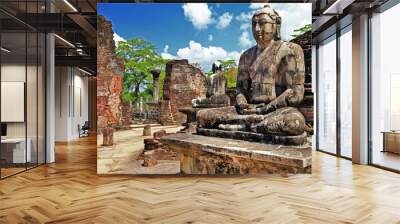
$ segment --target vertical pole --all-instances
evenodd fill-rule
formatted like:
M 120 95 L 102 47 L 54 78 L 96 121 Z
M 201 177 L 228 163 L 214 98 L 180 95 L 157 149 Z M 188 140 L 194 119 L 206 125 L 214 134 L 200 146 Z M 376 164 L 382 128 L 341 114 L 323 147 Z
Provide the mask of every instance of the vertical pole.
M 55 147 L 54 143 L 55 131 L 55 42 L 53 33 L 48 33 L 46 36 L 46 163 L 51 163 L 55 161 Z M 54 7 L 51 1 L 46 1 L 46 9 L 48 13 L 54 12 Z
M 369 77 L 368 72 L 369 61 L 368 56 L 368 14 L 363 14 L 360 16 L 353 19 L 352 49 L 353 50 L 352 61 L 352 90 L 353 100 L 352 105 L 353 109 L 352 114 L 352 162 L 360 164 L 368 164 L 368 159 L 369 138 L 368 133 L 369 124 L 368 115 L 369 106 L 368 99 L 368 81 Z
M 336 152 L 337 156 L 341 157 L 341 113 L 340 115 L 341 110 L 340 106 L 341 100 L 341 91 L 340 87 L 341 79 L 341 66 L 340 61 L 341 63 L 340 54 L 340 40 L 341 32 L 339 26 L 337 26 L 336 37 L 336 75 L 337 73 L 336 80 Z

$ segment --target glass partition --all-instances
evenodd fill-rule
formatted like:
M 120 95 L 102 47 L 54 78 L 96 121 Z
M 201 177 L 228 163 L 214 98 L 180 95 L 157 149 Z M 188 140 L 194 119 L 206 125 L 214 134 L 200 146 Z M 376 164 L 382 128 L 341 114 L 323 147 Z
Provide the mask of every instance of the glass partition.
M 325 151 L 331 153 L 336 153 L 336 89 L 336 36 L 334 35 L 319 44 L 318 49 L 318 91 L 317 95 L 318 105 L 317 104 L 318 118 L 317 122 L 318 124 L 318 150 Z
M 0 88 L 1 92 L 0 103 L 1 138 L 0 151 L 0 178 L 4 178 L 37 166 L 37 165 L 45 163 L 45 61 L 46 55 L 45 48 L 46 40 L 44 34 L 32 27 L 17 19 L 11 14 L 0 11 L 0 45 L 1 49 L 0 66 Z M 1 1 L 0 6 L 2 9 L 15 11 L 19 17 L 24 15 L 25 12 L 32 13 L 40 12 L 43 8 L 43 1 Z
M 371 147 L 371 160 L 372 164 L 400 171 L 400 102 L 399 98 L 400 94 L 400 72 L 398 52 L 400 52 L 400 44 L 398 40 L 398 29 L 393 29 L 398 26 L 398 21 L 400 21 L 400 4 L 399 4 L 379 14 L 374 15 L 371 19 L 371 61 L 371 85 L 370 111 L 371 129 L 370 131 L 372 144 Z
M 2 168 L 1 173 L 3 177 L 9 176 L 22 171 L 26 170 L 26 162 L 31 162 L 31 151 L 26 149 L 27 145 L 26 136 L 27 131 L 25 110 L 26 106 L 26 84 L 27 68 L 26 63 L 27 59 L 26 36 L 26 32 L 20 32 L 16 33 L 2 33 L 1 38 L 2 53 L 1 62 L 1 108 L 1 123 L 2 127 L 1 148 Z
M 38 77 L 38 47 L 38 34 L 34 32 L 27 32 L 27 40 L 28 58 L 27 65 L 26 100 L 27 108 L 26 106 L 27 120 L 27 150 L 30 151 L 30 160 L 27 164 L 28 168 L 33 167 L 37 165 L 38 153 L 38 141 L 37 137 L 38 131 L 38 99 L 37 101 L 38 95 L 37 81 Z
M 45 74 L 46 56 L 45 47 L 46 43 L 45 34 L 41 33 L 38 33 L 38 63 L 37 67 L 38 71 L 37 78 L 37 101 L 38 105 L 37 106 L 37 127 L 38 131 L 37 136 L 37 161 L 39 165 L 45 163 L 46 156 L 45 147 L 46 149 L 45 140 L 45 123 L 46 125 L 45 116 L 45 101 L 46 97 L 45 95 L 46 91 L 45 90 L 46 86 L 45 81 Z
M 340 155 L 349 158 L 353 157 L 352 156 L 352 29 L 351 25 L 341 31 L 340 42 L 340 102 Z

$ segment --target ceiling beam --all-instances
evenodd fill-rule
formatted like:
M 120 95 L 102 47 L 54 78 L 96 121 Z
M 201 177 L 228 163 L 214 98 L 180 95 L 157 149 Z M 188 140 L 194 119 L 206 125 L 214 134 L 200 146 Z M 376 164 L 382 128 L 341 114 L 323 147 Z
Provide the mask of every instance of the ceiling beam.
M 97 63 L 96 58 L 95 58 L 88 56 L 55 56 L 55 62 L 56 66 L 72 66 L 87 67 L 93 69 L 91 70 L 96 70 Z
M 84 32 L 86 37 L 85 40 L 91 47 L 97 46 L 97 32 L 96 28 L 91 25 L 85 17 L 80 14 L 68 14 L 68 17 L 72 20 L 79 26 L 81 27 L 81 28 Z

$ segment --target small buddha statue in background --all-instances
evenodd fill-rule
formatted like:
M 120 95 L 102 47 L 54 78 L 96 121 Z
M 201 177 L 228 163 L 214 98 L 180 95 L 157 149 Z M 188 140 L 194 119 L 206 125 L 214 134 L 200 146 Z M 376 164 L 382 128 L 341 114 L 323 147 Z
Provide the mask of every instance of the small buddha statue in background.
M 230 99 L 228 95 L 226 95 L 227 81 L 222 71 L 220 62 L 215 62 L 212 66 L 212 70 L 213 74 L 207 80 L 207 90 L 205 98 L 197 98 L 192 101 L 192 106 L 195 108 L 212 108 L 230 106 Z

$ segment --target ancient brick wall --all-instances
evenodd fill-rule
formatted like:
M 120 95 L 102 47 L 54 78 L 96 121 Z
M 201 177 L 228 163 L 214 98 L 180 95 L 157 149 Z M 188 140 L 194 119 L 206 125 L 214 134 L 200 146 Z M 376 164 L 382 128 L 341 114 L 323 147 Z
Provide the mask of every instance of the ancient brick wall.
M 120 105 L 121 112 L 120 121 L 120 127 L 123 128 L 129 128 L 132 122 L 132 109 L 130 102 L 124 102 L 122 101 Z
M 200 69 L 188 63 L 188 60 L 170 60 L 166 66 L 166 76 L 163 89 L 163 99 L 160 106 L 160 123 L 165 124 L 173 123 L 178 124 L 184 123 L 186 120 L 186 115 L 178 111 L 181 108 L 192 106 L 192 99 L 206 96 L 207 83 L 206 78 Z
M 115 44 L 113 38 L 112 24 L 103 17 L 99 15 L 98 20 L 97 53 L 97 117 L 98 131 L 101 131 L 108 123 L 115 127 L 121 127 L 121 102 L 120 95 L 122 91 L 122 74 L 124 70 L 124 64 L 122 59 L 118 59 L 115 54 Z

